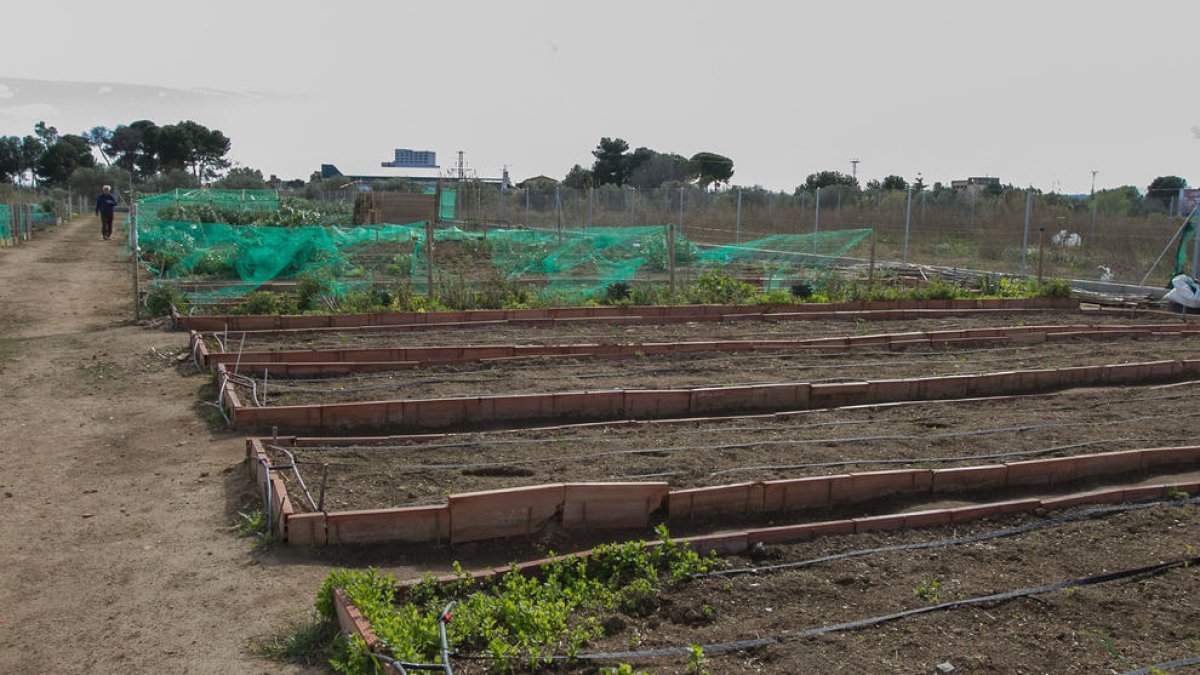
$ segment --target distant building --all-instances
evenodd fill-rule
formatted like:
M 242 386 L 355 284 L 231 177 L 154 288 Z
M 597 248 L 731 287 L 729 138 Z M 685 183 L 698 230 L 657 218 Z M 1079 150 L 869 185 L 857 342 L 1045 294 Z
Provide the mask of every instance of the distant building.
M 951 188 L 956 191 L 982 191 L 990 187 L 1000 187 L 1001 183 L 999 177 L 970 177 L 960 180 L 951 180 Z
M 436 157 L 436 152 L 425 150 L 415 150 L 404 148 L 394 149 L 394 159 L 390 162 L 381 162 L 381 167 L 418 168 L 438 168 Z

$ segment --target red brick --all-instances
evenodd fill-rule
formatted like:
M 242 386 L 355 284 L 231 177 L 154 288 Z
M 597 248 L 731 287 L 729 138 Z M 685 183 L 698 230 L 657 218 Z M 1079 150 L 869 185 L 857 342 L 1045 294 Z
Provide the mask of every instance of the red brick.
M 1108 365 L 1104 367 L 1104 377 L 1106 382 L 1111 384 L 1130 383 L 1135 383 L 1141 381 L 1142 373 L 1138 370 L 1142 368 L 1141 364 L 1121 364 L 1119 365 Z
M 1142 469 L 1149 469 L 1164 466 L 1186 465 L 1200 463 L 1200 446 L 1182 446 L 1180 447 L 1152 448 L 1141 451 Z
M 1135 486 L 1126 487 L 1123 495 L 1124 501 L 1129 502 L 1152 499 L 1157 499 L 1165 496 L 1170 488 L 1164 484 L 1153 484 L 1155 485 Z
M 932 493 L 943 493 L 984 491 L 1002 488 L 1007 484 L 1007 465 L 977 465 L 933 470 Z
M 899 494 L 913 494 L 917 483 L 917 474 L 927 474 L 930 470 L 890 470 L 888 471 L 854 473 L 850 474 L 850 481 L 837 483 L 832 487 L 830 499 L 832 504 L 864 502 Z
M 1041 499 L 1042 507 L 1048 509 L 1058 509 L 1071 507 L 1083 504 L 1106 503 L 1120 503 L 1124 501 L 1124 488 L 1117 487 L 1071 494 Z
M 373 651 L 377 648 L 379 643 L 369 623 L 341 588 L 336 588 L 333 593 L 334 599 L 334 604 L 340 628 L 343 633 L 360 636 L 366 644 L 367 649 Z
M 830 504 L 831 484 L 836 480 L 849 480 L 849 475 L 839 475 L 769 481 L 764 483 L 764 498 L 763 511 L 768 512 L 777 512 L 816 507 L 825 507 Z
M 327 543 L 325 513 L 305 513 L 303 514 L 294 514 L 286 519 L 287 537 L 287 542 L 292 545 L 309 546 L 322 546 Z
M 818 384 L 812 385 L 810 393 L 810 406 L 814 408 L 834 407 L 858 404 L 867 402 L 870 383 L 865 381 L 861 382 Z
M 760 512 L 763 508 L 764 485 L 755 481 L 737 484 L 671 491 L 668 496 L 668 514 L 671 522 L 684 522 L 696 519 L 719 518 Z
M 562 525 L 565 529 L 648 528 L 650 515 L 662 507 L 669 491 L 669 485 L 665 482 L 630 482 L 626 483 L 570 483 L 565 485 Z
M 987 373 L 975 377 L 968 383 L 967 396 L 990 396 L 1011 394 L 1016 391 L 1020 382 L 1019 374 L 1011 371 L 999 371 L 1001 372 Z
M 1022 486 L 1056 485 L 1073 481 L 1077 479 L 1077 458 L 1073 457 L 1058 458 L 1006 463 L 1008 468 L 1007 479 L 1007 486 L 1011 487 Z
M 950 524 L 952 520 L 952 515 L 950 510 L 946 509 L 938 509 L 934 510 L 929 510 L 903 513 L 905 528 L 934 527 Z
M 450 540 L 450 510 L 444 505 L 372 510 L 336 512 L 327 514 L 325 523 L 328 543 L 332 545 L 361 544 L 392 542 L 421 543 L 444 543 Z
M 855 522 L 851 520 L 840 520 L 752 529 L 747 532 L 747 540 L 749 544 L 760 543 L 769 544 L 808 540 L 820 536 L 832 536 L 850 534 L 855 534 Z
M 634 418 L 682 416 L 688 414 L 692 395 L 691 390 L 684 389 L 680 390 L 625 390 L 624 405 L 625 416 Z
M 456 398 L 444 398 L 413 401 L 406 407 L 405 412 L 412 410 L 411 426 L 426 429 L 446 427 L 464 423 L 469 417 L 467 403 L 478 399 Z
M 748 532 L 740 532 L 716 534 L 693 537 L 684 540 L 687 545 L 698 553 L 704 555 L 714 552 L 721 554 L 735 554 L 745 551 L 748 547 Z
M 1023 512 L 1033 511 L 1041 507 L 1041 502 L 1038 498 L 990 503 L 950 509 L 952 523 L 959 523 Z
M 451 520 L 450 541 L 454 543 L 527 535 L 535 532 L 558 513 L 564 503 L 565 489 L 562 484 L 547 485 L 451 495 L 449 501 Z
M 962 398 L 967 396 L 969 383 L 973 376 L 945 376 L 947 377 L 925 378 L 921 379 L 918 390 L 921 398 L 932 399 Z
M 1076 456 L 1076 477 L 1082 479 L 1097 476 L 1110 476 L 1128 473 L 1135 473 L 1141 470 L 1143 461 L 1142 450 L 1123 451 Z
M 875 403 L 911 400 L 917 398 L 918 385 L 916 380 L 908 379 L 875 380 L 869 383 L 866 401 Z
M 885 515 L 873 516 L 853 519 L 856 533 L 862 533 L 874 531 L 886 531 L 902 529 L 906 527 L 906 516 L 902 514 L 889 514 Z

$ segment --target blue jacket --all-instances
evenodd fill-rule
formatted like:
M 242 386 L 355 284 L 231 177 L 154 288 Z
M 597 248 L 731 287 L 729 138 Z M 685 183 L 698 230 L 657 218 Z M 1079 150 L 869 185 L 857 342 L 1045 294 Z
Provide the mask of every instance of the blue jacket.
M 100 214 L 109 215 L 113 214 L 114 209 L 117 203 L 116 197 L 111 194 L 102 194 L 97 197 L 95 213 Z

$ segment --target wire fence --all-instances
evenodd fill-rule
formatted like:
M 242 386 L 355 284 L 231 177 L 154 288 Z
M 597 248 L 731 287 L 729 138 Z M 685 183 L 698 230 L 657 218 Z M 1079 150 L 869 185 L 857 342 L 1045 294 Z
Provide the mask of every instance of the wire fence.
M 1100 199 L 1086 200 L 1022 190 L 862 190 L 840 187 L 780 193 L 757 188 L 735 188 L 713 191 L 687 185 L 649 189 L 609 186 L 576 190 L 544 182 L 504 191 L 494 184 L 467 181 L 458 184 L 458 221 L 544 229 L 637 226 L 675 224 L 680 233 L 700 245 L 729 245 L 777 234 L 803 235 L 835 230 L 873 228 L 878 260 L 964 268 L 1033 276 L 1040 270 L 1047 277 L 1108 281 L 1165 286 L 1174 273 L 1174 255 L 1182 226 L 1190 214 L 1175 199 L 1163 206 L 1148 198 L 1142 203 L 1109 204 Z M 353 193 L 324 193 L 330 199 L 353 199 Z M 866 249 L 846 254 L 866 259 Z

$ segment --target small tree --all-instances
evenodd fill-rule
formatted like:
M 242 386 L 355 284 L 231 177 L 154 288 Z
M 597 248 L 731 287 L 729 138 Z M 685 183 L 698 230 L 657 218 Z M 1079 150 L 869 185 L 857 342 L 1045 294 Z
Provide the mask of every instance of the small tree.
M 908 186 L 907 181 L 898 175 L 889 175 L 883 179 L 881 186 L 883 190 L 897 190 L 904 191 Z
M 1147 200 L 1160 205 L 1164 208 L 1169 208 L 1173 198 L 1177 196 L 1180 190 L 1186 187 L 1187 183 L 1185 179 L 1180 177 L 1171 175 L 1172 176 L 1161 176 L 1154 179 L 1147 189 Z
M 705 188 L 714 183 L 728 183 L 734 173 L 733 160 L 727 157 L 711 152 L 701 152 L 694 154 L 690 161 L 694 171 L 698 176 L 699 184 Z

